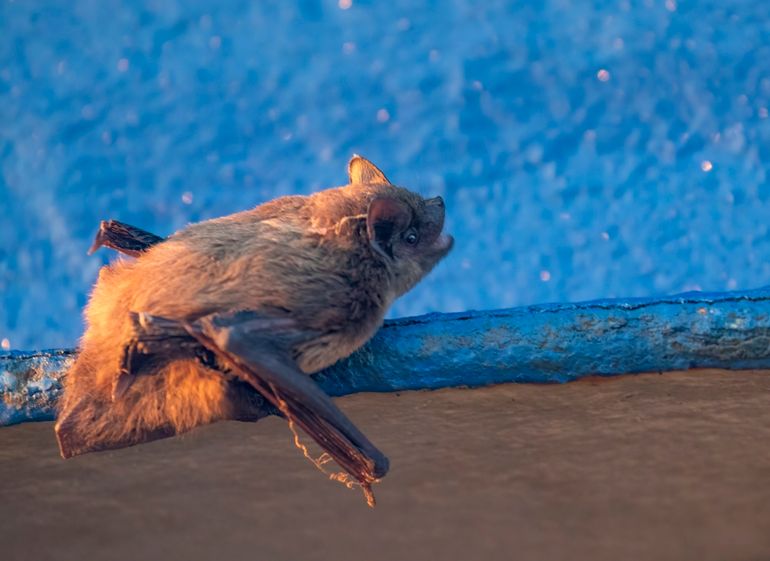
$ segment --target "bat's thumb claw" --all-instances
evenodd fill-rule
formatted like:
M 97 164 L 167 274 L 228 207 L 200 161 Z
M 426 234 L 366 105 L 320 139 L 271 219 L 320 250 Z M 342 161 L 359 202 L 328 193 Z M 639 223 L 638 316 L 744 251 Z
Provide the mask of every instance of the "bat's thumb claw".
M 94 240 L 87 253 L 89 255 L 91 255 L 104 245 L 105 235 L 106 221 L 101 221 L 99 229 L 94 239 Z

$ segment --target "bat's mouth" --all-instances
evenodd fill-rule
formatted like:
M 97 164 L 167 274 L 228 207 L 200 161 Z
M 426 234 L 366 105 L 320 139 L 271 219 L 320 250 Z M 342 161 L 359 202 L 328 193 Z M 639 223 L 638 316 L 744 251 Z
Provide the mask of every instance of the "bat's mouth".
M 435 240 L 426 247 L 426 254 L 429 255 L 431 260 L 437 261 L 445 257 L 451 250 L 454 244 L 454 238 L 450 235 L 442 233 L 435 238 Z
M 450 235 L 442 233 L 442 234 L 438 236 L 433 244 L 433 248 L 438 251 L 447 252 L 451 250 L 454 244 L 454 238 Z
M 446 233 L 442 233 L 445 217 L 445 204 L 441 196 L 426 200 L 426 213 L 428 217 L 426 228 L 427 241 L 432 239 L 429 243 L 429 251 L 435 255 L 439 255 L 440 258 L 447 254 L 452 248 L 454 243 L 454 238 Z

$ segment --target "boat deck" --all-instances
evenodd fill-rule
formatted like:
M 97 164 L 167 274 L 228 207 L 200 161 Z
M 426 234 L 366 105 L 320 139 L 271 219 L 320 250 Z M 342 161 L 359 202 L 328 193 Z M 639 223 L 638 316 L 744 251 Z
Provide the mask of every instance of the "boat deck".
M 392 471 L 375 489 L 379 506 L 368 510 L 360 493 L 323 479 L 292 445 L 286 423 L 274 417 L 255 424 L 228 422 L 200 428 L 185 436 L 118 451 L 59 460 L 51 423 L 29 423 L 0 429 L 0 541 L 4 561 L 69 559 L 239 559 L 247 557 L 275 560 L 518 559 L 659 559 L 761 559 L 770 553 L 770 372 L 702 371 L 587 379 L 564 385 L 513 384 L 484 388 L 377 394 L 355 394 L 337 402 L 391 459 Z

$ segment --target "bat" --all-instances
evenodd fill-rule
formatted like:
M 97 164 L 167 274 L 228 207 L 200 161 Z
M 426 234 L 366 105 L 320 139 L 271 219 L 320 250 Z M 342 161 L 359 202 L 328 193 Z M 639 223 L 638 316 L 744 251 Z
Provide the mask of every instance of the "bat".
M 271 406 L 308 433 L 371 495 L 370 484 L 385 475 L 389 462 L 341 412 L 307 375 L 326 367 L 356 350 L 374 334 L 393 300 L 413 287 L 450 251 L 454 240 L 443 232 L 445 209 L 441 197 L 429 199 L 391 183 L 372 162 L 355 155 L 348 165 L 349 184 L 306 196 L 282 197 L 240 213 L 192 225 L 165 239 L 117 221 L 102 222 L 91 251 L 106 246 L 135 257 L 134 261 L 118 261 L 102 269 L 86 310 L 87 326 L 76 361 L 68 373 L 56 430 L 62 457 L 135 444 L 184 432 L 199 425 L 224 419 L 256 420 L 268 413 Z

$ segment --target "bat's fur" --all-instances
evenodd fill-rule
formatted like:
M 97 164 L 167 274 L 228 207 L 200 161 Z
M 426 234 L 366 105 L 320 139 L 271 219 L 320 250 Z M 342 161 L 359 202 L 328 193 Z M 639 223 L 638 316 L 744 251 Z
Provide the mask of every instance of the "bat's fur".
M 56 429 L 63 457 L 95 450 L 119 447 L 185 431 L 199 425 L 223 419 L 248 418 L 256 415 L 221 374 L 207 369 L 192 360 L 177 360 L 151 375 L 140 376 L 122 397 L 113 402 L 111 395 L 124 349 L 133 335 L 128 312 L 139 311 L 175 319 L 193 320 L 209 313 L 246 309 L 279 311 L 294 319 L 301 328 L 321 334 L 295 350 L 298 364 L 304 372 L 313 373 L 352 353 L 373 335 L 392 301 L 415 285 L 451 248 L 451 238 L 440 236 L 444 214 L 441 200 L 427 200 L 405 189 L 391 185 L 382 173 L 366 159 L 354 157 L 349 166 L 350 184 L 307 196 L 283 197 L 243 212 L 189 226 L 132 260 L 122 259 L 102 269 L 85 312 L 88 327 L 81 341 L 79 356 L 67 375 Z M 372 200 L 385 197 L 409 209 L 411 227 L 422 228 L 420 244 L 410 248 L 395 238 L 390 259 L 372 240 L 371 218 L 367 218 Z

